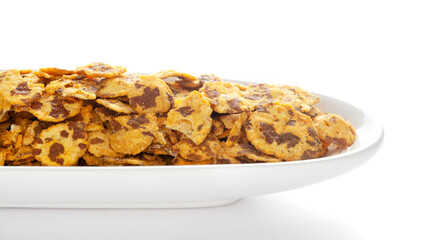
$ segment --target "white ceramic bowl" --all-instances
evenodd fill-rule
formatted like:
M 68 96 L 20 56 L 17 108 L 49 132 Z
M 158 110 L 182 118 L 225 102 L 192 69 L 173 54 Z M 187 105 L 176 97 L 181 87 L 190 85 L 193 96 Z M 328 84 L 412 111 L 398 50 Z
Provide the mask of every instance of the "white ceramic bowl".
M 348 103 L 326 96 L 319 94 L 321 101 L 317 106 L 324 112 L 333 112 L 345 117 L 353 124 L 357 131 L 357 140 L 348 151 L 331 156 L 317 159 L 289 162 L 228 165 L 163 166 L 105 167 L 0 167 L 0 207 L 42 207 L 89 208 L 182 207 L 198 207 L 222 205 L 230 203 L 242 198 L 284 191 L 310 185 L 339 175 L 358 167 L 372 157 L 379 150 L 383 137 L 383 130 L 381 125 L 376 122 L 368 114 Z

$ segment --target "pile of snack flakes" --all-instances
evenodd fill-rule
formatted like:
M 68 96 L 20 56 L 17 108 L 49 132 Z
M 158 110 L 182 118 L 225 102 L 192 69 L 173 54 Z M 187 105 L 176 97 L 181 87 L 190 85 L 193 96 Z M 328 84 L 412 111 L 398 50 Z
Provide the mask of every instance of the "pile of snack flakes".
M 172 70 L 161 71 L 152 75 L 145 75 L 126 73 L 126 68 L 100 63 L 93 63 L 73 70 L 66 70 L 55 68 L 43 68 L 37 71 L 12 69 L 0 72 L 0 165 L 11 166 L 102 166 L 228 164 L 293 161 L 323 157 L 329 149 L 345 149 L 355 141 L 356 133 L 351 124 L 336 114 L 322 112 L 314 106 L 320 98 L 299 88 L 284 85 L 252 84 L 248 86 L 227 82 L 212 74 L 206 74 L 197 77 Z

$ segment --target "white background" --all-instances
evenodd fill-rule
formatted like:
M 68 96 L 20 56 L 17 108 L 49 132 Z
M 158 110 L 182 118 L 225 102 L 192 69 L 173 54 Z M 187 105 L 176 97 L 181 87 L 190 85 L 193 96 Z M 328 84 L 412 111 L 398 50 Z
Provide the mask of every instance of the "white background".
M 245 199 L 228 206 L 202 209 L 148 210 L 139 209 L 119 210 L 82 210 L 0 209 L 0 239 L 256 239 L 427 239 L 426 227 L 427 223 L 426 170 L 426 109 L 425 84 L 427 76 L 427 5 L 422 1 L 381 1 L 377 0 L 340 1 L 153 1 L 74 1 L 0 1 L 0 69 L 50 67 L 73 68 L 95 61 L 126 66 L 130 72 L 153 72 L 164 69 L 175 69 L 193 74 L 214 73 L 224 78 L 295 85 L 314 91 L 346 100 L 371 113 L 384 125 L 386 139 L 378 154 L 365 165 L 347 174 L 319 184 L 287 192 Z

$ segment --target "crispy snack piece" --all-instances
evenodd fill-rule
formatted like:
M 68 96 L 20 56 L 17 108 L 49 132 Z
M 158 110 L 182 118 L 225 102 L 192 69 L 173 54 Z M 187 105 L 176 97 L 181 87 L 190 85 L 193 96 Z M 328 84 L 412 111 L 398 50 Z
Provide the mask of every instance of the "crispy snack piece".
M 34 160 L 33 149 L 32 147 L 28 146 L 25 146 L 18 148 L 14 151 L 7 155 L 7 160 L 10 161 L 22 161 L 23 159 L 23 162 L 30 161 Z M 29 159 L 31 160 L 28 160 Z
M 235 122 L 239 120 L 241 114 L 240 113 L 238 114 L 233 114 L 221 115 L 219 116 L 219 120 L 224 123 L 225 128 L 230 129 L 234 126 Z
M 130 154 L 134 155 L 139 153 L 146 149 L 155 139 L 160 142 L 166 143 L 164 139 L 162 134 L 158 132 L 158 128 L 156 124 L 156 117 L 152 114 L 143 114 L 139 115 L 129 115 L 121 116 L 113 118 L 110 122 L 110 126 L 112 131 L 113 132 L 109 138 L 111 148 L 116 152 L 126 154 Z
M 155 76 L 161 79 L 165 79 L 169 78 L 174 77 L 186 80 L 187 81 L 196 81 L 197 79 L 197 78 L 189 74 L 184 73 L 173 70 L 163 70 L 153 74 L 153 76 Z
M 319 97 L 308 92 L 298 87 L 286 85 L 269 85 L 267 84 L 268 87 L 273 90 L 272 92 L 273 98 L 279 98 L 286 99 L 284 98 L 298 99 L 303 103 L 307 104 L 308 105 L 313 105 L 319 102 L 320 98 Z M 282 91 L 282 93 L 277 93 L 275 90 L 278 89 Z
M 291 104 L 295 109 L 314 118 L 321 111 L 314 107 L 313 105 L 320 101 L 319 97 L 308 92 L 298 87 L 291 86 L 285 85 L 279 85 L 277 86 L 273 85 L 266 85 L 271 91 L 272 96 L 275 101 L 278 101 L 286 104 L 287 103 Z
M 246 111 L 250 111 L 254 109 L 254 107 L 250 100 L 243 98 L 243 93 L 238 87 L 231 83 L 225 82 L 206 82 L 200 91 L 207 96 L 211 104 L 213 110 L 218 113 L 228 113 L 226 114 L 240 113 Z
M 97 157 L 104 157 L 123 158 L 124 154 L 116 152 L 111 148 L 110 143 L 109 137 L 112 135 L 112 132 L 107 130 L 108 129 L 102 129 L 104 130 L 93 131 L 88 133 L 88 141 L 89 145 L 88 148 L 88 152 L 92 154 Z
M 50 75 L 55 76 L 71 75 L 77 73 L 73 70 L 68 70 L 62 69 L 51 67 L 47 68 L 43 68 L 39 69 L 39 72 L 43 72 Z
M 41 129 L 41 127 L 38 121 L 34 121 L 34 122 L 27 124 L 25 131 L 23 134 L 22 145 L 24 145 L 24 146 L 32 144 L 36 135 L 40 133 Z
M 250 101 L 253 106 L 256 106 L 264 104 L 270 102 L 274 101 L 270 87 L 269 89 L 266 84 L 250 84 L 245 90 L 242 94 L 244 98 Z
M 161 156 L 149 154 L 143 154 L 139 156 L 142 160 L 146 162 L 146 165 L 151 166 L 166 165 L 166 161 L 164 157 L 163 159 Z
M 53 75 L 47 74 L 49 73 L 39 71 L 35 71 L 34 73 L 33 71 L 33 75 L 39 78 L 44 80 L 46 82 L 57 80 L 61 79 L 62 76 Z
M 176 156 L 172 161 L 172 165 L 206 165 L 214 163 L 214 161 L 215 160 L 211 159 L 200 161 L 193 161 L 186 159 L 183 158 L 179 156 Z
M 356 138 L 356 132 L 354 128 L 350 123 L 340 116 L 336 114 L 327 113 L 316 116 L 314 119 L 314 127 L 318 130 L 319 136 L 321 141 L 328 145 L 331 144 L 335 146 L 339 149 L 344 149 L 352 145 Z
M 201 144 L 197 145 L 191 140 L 185 137 L 183 137 L 178 143 L 173 146 L 171 150 L 174 156 L 178 156 L 178 155 L 187 160 L 198 162 L 201 162 L 213 159 L 215 158 L 216 154 L 221 148 L 219 140 L 215 136 L 209 135 Z
M 13 165 L 18 166 L 42 166 L 41 163 L 35 160 L 32 159 L 34 158 L 30 158 L 23 161 L 15 161 L 14 160 Z
M 36 71 L 32 74 L 34 75 L 41 79 L 44 79 L 46 83 L 47 82 L 58 80 L 62 78 L 71 78 L 75 79 L 76 73 L 74 70 L 69 70 L 54 68 L 42 68 L 38 70 L 40 71 Z
M 0 123 L 7 121 L 9 119 L 9 115 L 7 111 L 2 112 L 4 113 L 0 112 Z M 2 105 L 0 102 L 0 107 L 1 109 L 1 105 Z
M 154 74 L 152 75 L 159 77 L 159 78 L 169 82 L 174 81 L 173 83 L 178 86 L 184 89 L 189 90 L 198 90 L 203 84 L 203 82 L 199 80 L 199 79 L 192 75 L 180 72 L 173 70 L 163 70 L 165 71 L 161 71 Z
M 310 117 L 295 110 L 291 105 L 276 102 L 263 105 L 261 108 L 251 114 L 248 121 L 245 126 L 248 140 L 259 150 L 268 155 L 273 155 L 280 159 L 287 161 L 292 161 L 302 159 L 307 159 L 319 157 L 324 154 L 321 141 Z
M 9 117 L 8 111 L 10 110 L 11 106 L 11 104 L 7 101 L 6 100 L 3 96 L 3 95 L 0 94 L 0 122 L 3 122 L 10 118 Z
M 132 108 L 134 108 L 139 114 L 146 113 L 164 113 L 168 112 L 172 105 L 173 98 L 172 93 L 167 84 L 159 78 L 154 76 L 141 76 L 139 80 L 134 83 L 132 88 L 128 93 L 129 102 Z
M 228 136 L 228 132 L 225 131 L 225 127 L 223 123 L 223 122 L 220 121 L 216 119 L 212 119 L 212 124 L 210 132 L 212 134 L 218 138 L 223 138 Z
M 80 114 L 79 112 L 76 116 L 75 116 L 69 119 L 71 121 L 77 121 L 75 122 L 81 121 L 85 123 L 85 129 L 87 132 L 96 131 L 100 131 L 104 129 L 103 122 L 99 116 L 94 111 L 92 106 L 90 105 L 86 105 L 81 108 Z
M 88 145 L 87 138 L 87 134 L 85 130 L 85 124 L 82 122 L 69 122 L 65 123 L 60 123 L 43 130 L 40 134 L 38 138 L 35 139 L 33 145 L 35 158 L 45 166 L 73 166 L 77 164 L 79 158 L 83 156 L 87 149 Z
M 212 163 L 213 164 L 239 164 L 242 162 L 237 159 L 237 158 L 230 156 L 231 155 L 227 153 L 225 148 L 221 148 L 219 152 L 217 153 L 216 157 Z
M 76 69 L 76 73 L 85 75 L 86 77 L 90 79 L 111 78 L 117 77 L 126 72 L 126 68 L 124 67 L 116 66 L 112 66 L 108 64 L 97 62 L 93 63 L 92 63 L 85 66 L 79 67 Z
M 219 77 L 213 74 L 203 74 L 199 76 L 198 75 L 197 79 L 204 84 L 206 82 L 222 82 L 222 79 Z
M 244 92 L 243 95 L 244 98 L 251 101 L 251 104 L 256 107 L 271 102 L 278 101 L 285 104 L 290 104 L 297 110 L 308 115 L 313 117 L 317 115 L 320 111 L 316 108 L 313 105 L 320 101 L 319 97 L 312 94 L 300 88 L 286 85 L 282 85 L 256 84 L 250 84 Z
M 85 100 L 91 100 L 96 99 L 96 94 L 97 90 L 96 83 L 92 81 L 83 81 L 62 79 L 52 81 L 47 84 L 45 89 L 46 93 L 51 94 L 57 94 L 63 97 L 73 97 Z
M 192 91 L 188 97 L 176 100 L 173 108 L 169 111 L 165 126 L 171 129 L 176 130 L 184 134 L 190 139 L 197 145 L 203 142 L 206 137 L 210 131 L 212 124 L 212 120 L 211 116 L 212 110 L 209 103 L 205 97 L 197 91 Z
M 108 108 L 104 107 L 96 107 L 94 110 L 94 111 L 96 115 L 102 122 L 106 123 L 111 122 L 111 120 L 115 117 L 123 115 Z
M 122 102 L 118 100 L 112 99 L 97 99 L 96 101 L 97 103 L 106 107 L 117 112 L 122 113 L 129 114 L 136 113 L 136 111 L 129 105 Z
M 6 129 L 2 129 L 0 133 L 0 149 L 5 148 L 3 153 L 6 160 L 11 161 L 16 161 L 34 157 L 33 154 L 33 150 L 31 146 L 35 136 L 41 131 L 41 129 L 38 122 L 26 118 L 14 117 L 12 118 L 13 122 L 10 126 L 10 130 Z
M 113 149 L 117 152 L 126 154 L 130 154 L 134 155 L 139 153 L 146 149 L 153 141 L 154 137 L 148 132 L 142 132 L 136 129 L 131 129 L 129 130 L 121 131 L 117 132 L 110 136 L 110 144 Z
M 0 137 L 0 146 L 7 147 L 13 147 L 17 148 L 21 147 L 22 139 L 22 134 L 25 130 L 23 125 L 21 124 L 11 124 L 10 126 L 10 130 L 6 130 L 8 129 L 2 131 Z
M 127 96 L 128 92 L 134 87 L 134 84 L 141 78 L 137 75 L 133 74 L 123 74 L 121 75 L 113 78 L 109 78 L 104 80 L 100 83 L 99 89 L 96 94 L 98 98 L 115 98 L 123 96 Z
M 139 158 L 124 158 L 104 157 L 100 157 L 100 158 L 90 154 L 86 153 L 83 157 L 83 158 L 86 162 L 88 166 L 148 166 L 165 165 L 165 163 L 161 158 L 157 156 L 143 155 L 141 159 Z
M 159 155 L 171 155 L 173 154 L 171 150 L 172 146 L 178 142 L 181 135 L 181 133 L 172 130 L 160 124 L 157 124 L 161 126 L 159 130 L 160 133 L 164 135 L 165 142 L 161 143 L 153 142 L 148 148 L 144 150 L 144 152 Z
M 21 69 L 20 73 L 21 71 L 21 75 L 23 79 L 23 80 L 29 83 L 38 84 L 44 84 L 44 79 L 38 77 L 33 73 L 29 73 L 23 74 Z
M 0 166 L 4 166 L 5 164 L 6 159 L 7 161 L 7 156 L 9 152 L 10 154 L 10 150 L 8 149 L 6 149 L 0 148 Z
M 83 101 L 81 99 L 73 98 L 62 98 L 55 95 L 49 94 L 44 94 L 41 98 L 37 100 L 32 102 L 29 107 L 23 108 L 23 110 L 27 110 L 35 116 L 42 121 L 55 122 L 59 122 L 76 115 L 81 111 Z
M 167 82 L 168 85 L 172 92 L 174 99 L 183 98 L 187 97 L 191 91 L 183 88 L 174 82 Z
M 44 88 L 43 84 L 28 82 L 23 79 L 20 73 L 20 70 L 6 70 L 0 73 L 0 101 L 3 109 L 10 109 L 10 106 L 14 105 L 17 106 L 25 106 L 38 99 L 43 94 Z
M 198 80 L 195 76 L 177 71 L 173 70 L 163 70 L 153 74 L 153 76 L 155 76 L 161 79 L 175 78 L 174 80 L 176 79 L 185 81 L 189 82 L 193 82 Z
M 239 115 L 239 117 L 231 129 L 226 142 L 225 144 L 229 147 L 231 147 L 237 143 L 241 142 L 240 143 L 244 142 L 244 137 L 246 136 L 244 130 L 245 125 L 248 118 L 249 113 L 248 112 L 244 112 Z
M 282 160 L 274 156 L 268 155 L 258 150 L 253 146 L 249 144 L 241 144 L 237 143 L 232 146 L 223 145 L 225 152 L 230 156 L 235 158 L 239 161 L 243 163 L 250 163 L 261 162 L 265 163 L 270 162 L 281 162 Z

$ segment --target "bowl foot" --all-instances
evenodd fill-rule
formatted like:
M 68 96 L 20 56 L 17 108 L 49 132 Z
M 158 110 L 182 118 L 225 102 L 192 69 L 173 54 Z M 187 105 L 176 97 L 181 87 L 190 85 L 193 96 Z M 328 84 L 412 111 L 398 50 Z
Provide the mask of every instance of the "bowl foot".
M 12 204 L 4 203 L 0 203 L 0 208 L 98 208 L 96 209 L 105 208 L 148 208 L 152 209 L 159 208 L 157 209 L 168 208 L 191 208 L 210 207 L 221 206 L 231 204 L 239 200 L 240 199 L 231 199 L 229 200 L 201 201 L 199 202 L 182 202 L 160 203 L 21 203 L 10 203 Z

